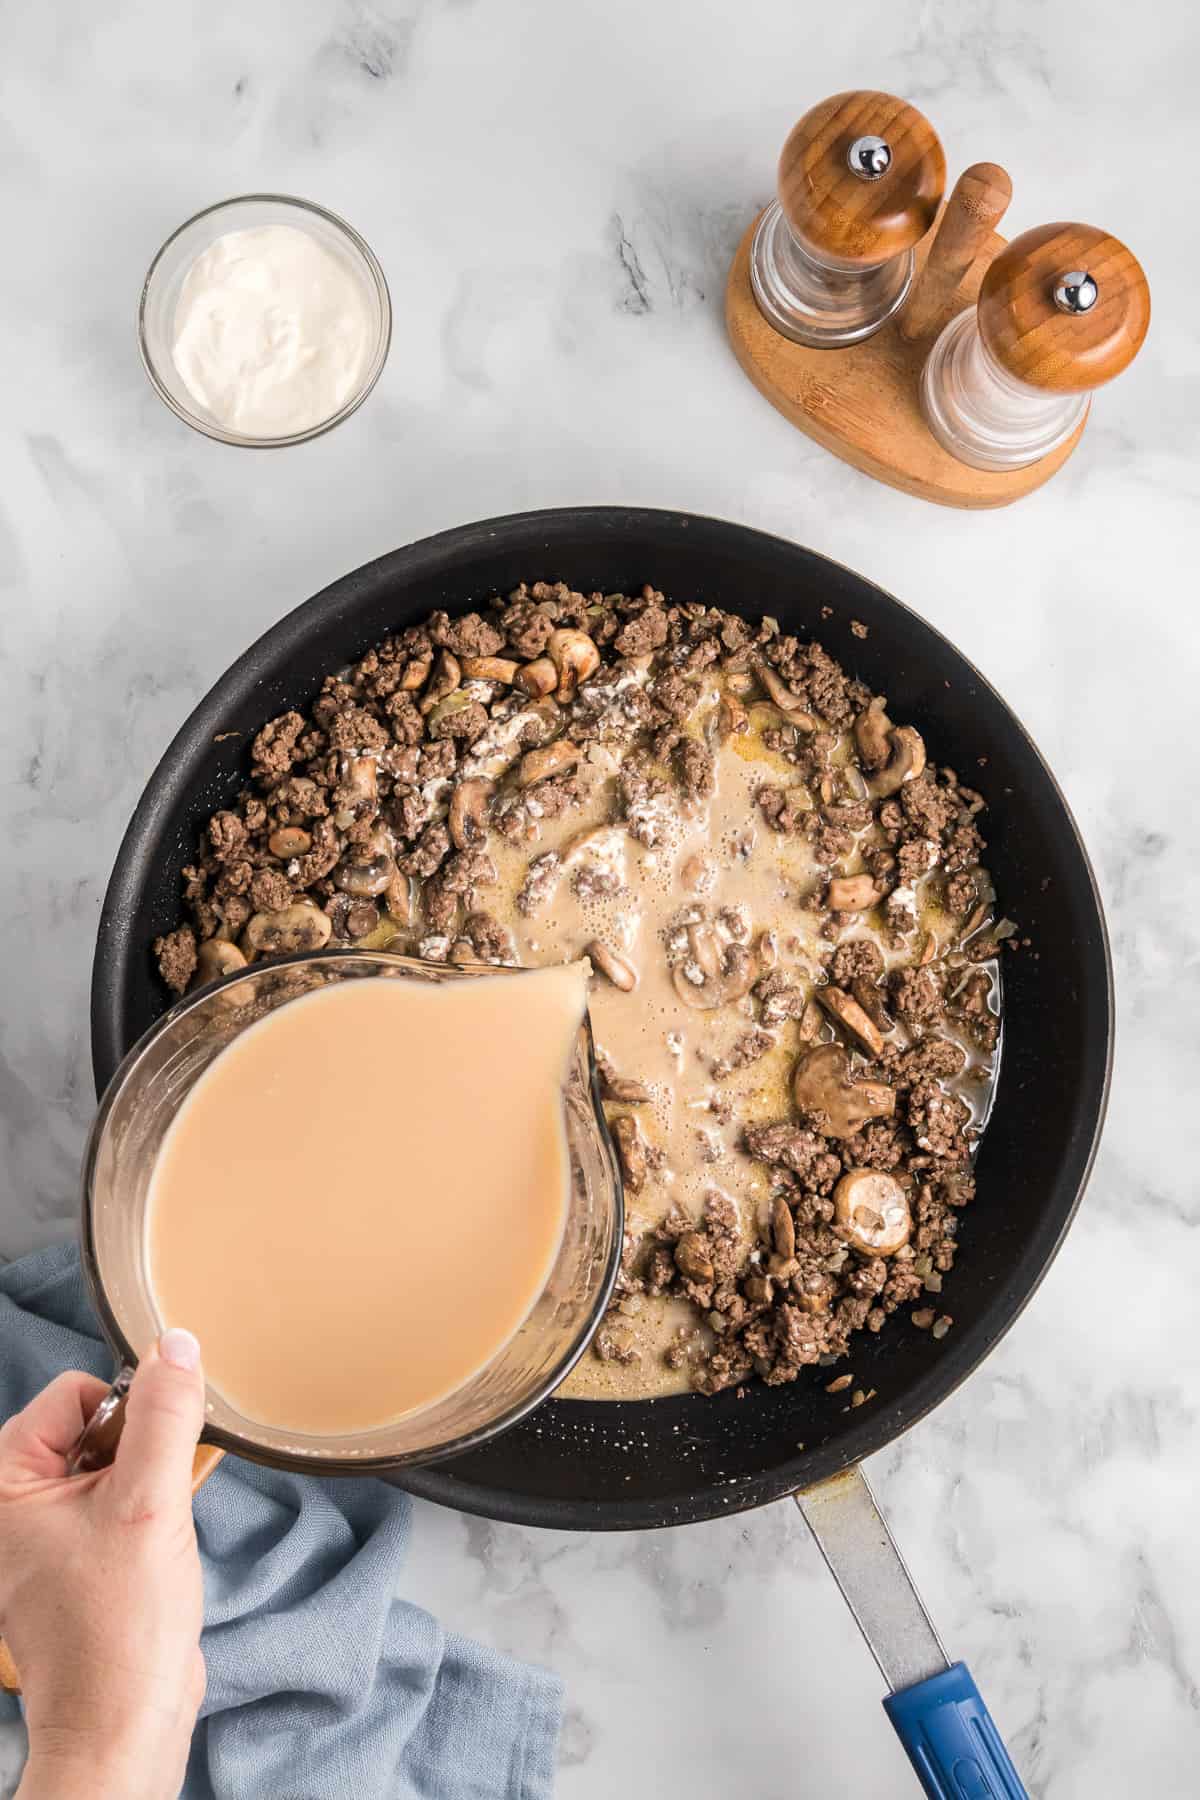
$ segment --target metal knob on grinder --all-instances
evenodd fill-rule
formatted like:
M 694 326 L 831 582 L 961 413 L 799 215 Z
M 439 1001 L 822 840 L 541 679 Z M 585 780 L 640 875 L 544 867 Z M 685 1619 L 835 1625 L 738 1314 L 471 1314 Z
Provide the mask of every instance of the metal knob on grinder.
M 1126 246 L 1106 232 L 1083 224 L 1053 223 L 1021 234 L 998 255 L 984 276 L 976 307 L 960 313 L 940 332 L 921 373 L 921 406 L 928 426 L 943 448 L 964 464 L 987 470 L 1018 469 L 1049 454 L 1077 430 L 1087 413 L 1092 390 L 1119 375 L 1135 357 L 1149 326 L 1150 294 L 1144 271 Z
M 934 222 L 945 186 L 945 157 L 933 126 L 914 106 L 891 95 L 869 89 L 840 93 L 816 105 L 799 120 L 784 145 L 779 164 L 777 196 L 759 220 L 751 252 L 751 278 L 757 306 L 774 329 L 794 341 L 816 348 L 836 348 L 868 338 L 903 304 L 913 277 L 913 249 Z

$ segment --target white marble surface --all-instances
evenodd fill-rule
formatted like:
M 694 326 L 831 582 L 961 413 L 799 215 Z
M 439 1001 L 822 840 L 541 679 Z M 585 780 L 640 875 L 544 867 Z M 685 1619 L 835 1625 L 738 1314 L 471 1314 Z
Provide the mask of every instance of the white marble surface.
M 802 539 L 879 579 L 947 631 L 1013 701 L 1061 776 L 1097 862 L 1113 932 L 1121 1022 L 1111 1117 L 1090 1195 L 1062 1256 L 1020 1325 L 964 1391 L 874 1465 L 877 1487 L 950 1647 L 970 1659 L 1033 1791 L 1052 1800 L 1194 1794 L 1200 1738 L 1200 1556 L 1193 1516 L 1200 1455 L 1196 1289 L 1200 1271 L 1197 857 L 1193 835 L 1198 444 L 1197 244 L 1176 197 L 1195 163 L 1192 116 L 1200 38 L 1190 6 L 869 0 L 837 9 L 781 0 L 609 0 L 601 7 L 550 0 L 208 0 L 44 0 L 1 6 L 0 117 L 0 659 L 2 666 L 0 1253 L 12 1256 L 72 1229 L 77 1158 L 92 1102 L 86 1037 L 88 961 L 103 885 L 127 814 L 170 733 L 200 693 L 255 634 L 329 579 L 392 546 L 469 518 L 555 502 L 649 502 L 727 515 Z M 931 112 L 954 168 L 990 156 L 1013 171 L 1012 230 L 1061 216 L 1094 219 L 1133 244 L 1155 287 L 1155 323 L 1140 362 L 1099 401 L 1081 450 L 1048 490 L 997 516 L 944 513 L 867 482 L 794 433 L 743 381 L 721 341 L 722 276 L 740 229 L 768 194 L 777 147 L 799 111 L 820 95 L 858 84 L 898 90 Z M 914 1787 L 878 1707 L 879 1679 L 792 1507 L 703 1527 L 612 1539 L 533 1534 L 420 1508 L 407 1591 L 460 1627 L 561 1670 L 570 1685 L 561 1800 L 607 1800 L 611 1794 L 902 1797 Z M 304 450 L 248 456 L 195 437 L 164 411 L 142 378 L 130 327 L 141 274 L 161 238 L 195 207 L 253 187 L 305 193 L 346 214 L 375 245 L 391 281 L 399 329 L 377 395 L 349 426 Z

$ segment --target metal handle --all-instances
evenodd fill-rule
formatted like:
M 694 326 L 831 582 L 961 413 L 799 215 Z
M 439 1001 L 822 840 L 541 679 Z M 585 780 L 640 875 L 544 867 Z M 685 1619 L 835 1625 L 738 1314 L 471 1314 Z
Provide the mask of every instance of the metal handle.
M 1026 1791 L 964 1663 L 949 1664 L 934 1626 L 860 1468 L 854 1467 L 794 1497 L 891 1691 L 883 1705 L 929 1800 L 1029 1800 Z
M 958 1661 L 943 1672 L 883 1699 L 884 1708 L 927 1795 L 933 1800 L 1029 1800 L 1024 1787 L 966 1665 Z

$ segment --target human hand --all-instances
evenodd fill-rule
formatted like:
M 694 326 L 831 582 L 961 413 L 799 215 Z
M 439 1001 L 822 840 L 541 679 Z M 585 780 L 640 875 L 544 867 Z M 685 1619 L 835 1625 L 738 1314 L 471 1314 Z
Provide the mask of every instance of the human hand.
M 65 1459 L 107 1389 L 103 1380 L 77 1372 L 64 1373 L 0 1429 L 0 1627 L 21 1675 L 30 1754 L 18 1800 L 75 1800 L 75 1796 L 120 1796 L 120 1800 L 174 1800 L 182 1784 L 190 1739 L 205 1686 L 200 1646 L 202 1583 L 192 1511 L 192 1459 L 204 1417 L 204 1382 L 192 1334 L 172 1329 L 142 1361 L 131 1383 L 116 1459 L 110 1468 L 68 1478 Z

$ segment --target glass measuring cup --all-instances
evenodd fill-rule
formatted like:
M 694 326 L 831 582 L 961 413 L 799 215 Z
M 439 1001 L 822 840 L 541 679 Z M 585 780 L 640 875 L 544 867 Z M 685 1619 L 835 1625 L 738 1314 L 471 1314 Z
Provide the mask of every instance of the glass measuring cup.
M 619 1264 L 623 1225 L 623 1196 L 617 1164 L 602 1111 L 589 1021 L 584 1017 L 563 1091 L 571 1191 L 562 1240 L 542 1291 L 518 1331 L 457 1390 L 384 1426 L 343 1436 L 306 1436 L 248 1419 L 216 1389 L 209 1389 L 204 1441 L 273 1466 L 339 1474 L 388 1471 L 464 1452 L 516 1422 L 558 1386 L 589 1342 L 607 1304 Z M 176 1004 L 129 1053 L 104 1096 L 88 1145 L 84 1166 L 82 1258 L 95 1310 L 121 1364 L 128 1366 L 161 1329 L 146 1266 L 144 1217 L 157 1150 L 185 1098 L 215 1056 L 259 1018 L 324 984 L 343 980 L 398 979 L 436 983 L 487 976 L 519 978 L 519 972 L 486 965 L 443 966 L 385 952 L 342 950 L 293 957 L 249 968 Z M 330 1341 L 327 1354 L 336 1361 L 337 1343 Z

